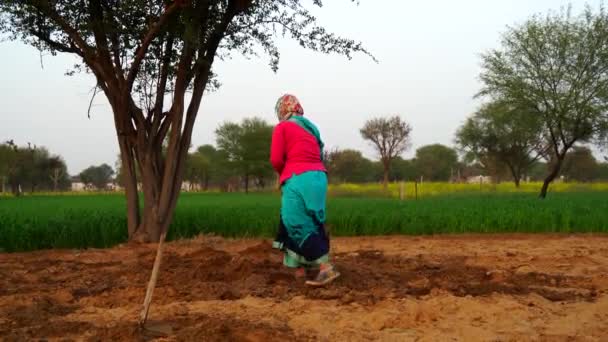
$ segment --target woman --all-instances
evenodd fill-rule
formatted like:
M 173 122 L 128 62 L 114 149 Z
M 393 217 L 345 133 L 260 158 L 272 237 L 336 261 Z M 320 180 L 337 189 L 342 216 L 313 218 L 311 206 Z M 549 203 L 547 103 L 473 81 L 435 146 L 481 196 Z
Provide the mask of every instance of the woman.
M 322 158 L 323 143 L 318 130 L 315 125 L 303 116 L 303 108 L 294 95 L 283 95 L 277 102 L 275 109 L 279 122 L 273 132 L 271 148 L 271 164 L 278 173 L 282 192 L 281 207 L 281 216 L 278 236 L 273 246 L 284 251 L 284 265 L 291 268 L 296 268 L 296 278 L 304 279 L 309 271 L 319 270 L 314 279 L 306 281 L 307 285 L 318 286 L 324 285 L 337 278 L 339 274 L 329 262 L 329 238 L 324 228 L 325 218 L 325 205 L 327 189 L 327 177 Z

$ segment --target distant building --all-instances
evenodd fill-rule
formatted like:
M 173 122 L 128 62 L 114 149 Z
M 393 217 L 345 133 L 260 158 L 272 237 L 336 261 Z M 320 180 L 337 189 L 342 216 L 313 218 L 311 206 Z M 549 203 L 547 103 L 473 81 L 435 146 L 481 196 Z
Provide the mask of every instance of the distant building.
M 111 182 L 106 184 L 106 189 L 104 190 L 111 191 L 118 191 L 122 190 L 121 186 L 118 184 L 114 182 Z
M 183 181 L 181 187 L 181 191 L 187 192 L 194 191 L 200 191 L 202 190 L 202 186 L 201 185 L 196 183 L 192 183 L 189 181 Z
M 114 182 L 110 182 L 106 184 L 105 188 L 101 189 L 97 189 L 93 186 L 89 184 L 85 184 L 78 176 L 70 177 L 71 185 L 71 191 L 75 192 L 92 191 L 96 190 L 115 191 L 120 191 L 122 188 L 118 184 Z
M 481 183 L 482 184 L 488 184 L 492 183 L 492 177 L 488 176 L 478 175 L 476 176 L 471 176 L 467 178 L 467 183 L 474 184 L 474 183 L 477 184 Z
M 75 177 L 71 177 L 70 182 L 71 180 L 71 191 L 79 192 L 81 191 L 85 191 L 86 189 L 86 184 L 84 184 L 78 176 L 73 176 Z

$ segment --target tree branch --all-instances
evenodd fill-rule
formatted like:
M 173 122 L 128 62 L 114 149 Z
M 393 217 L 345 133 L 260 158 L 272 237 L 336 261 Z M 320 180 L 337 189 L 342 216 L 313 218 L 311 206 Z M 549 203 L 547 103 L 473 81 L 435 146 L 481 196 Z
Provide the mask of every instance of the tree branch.
M 124 73 L 122 65 L 120 49 L 120 41 L 117 32 L 119 26 L 114 19 L 116 18 L 115 14 L 112 8 L 105 0 L 102 4 L 105 8 L 109 14 L 109 18 L 115 22 L 111 23 L 114 25 L 114 29 L 109 34 L 111 46 L 112 55 L 115 71 L 119 78 L 119 82 L 124 82 Z
M 147 126 L 145 117 L 144 117 L 142 109 L 137 106 L 133 100 L 132 97 L 129 97 L 129 112 L 131 113 L 131 117 L 134 119 L 137 124 L 138 128 L 139 128 L 143 131 L 147 131 Z
M 221 20 L 213 30 L 207 42 L 207 47 L 204 54 L 199 54 L 195 65 L 196 73 L 194 80 L 193 92 L 191 100 L 187 110 L 187 114 L 183 133 L 178 145 L 173 145 L 179 141 L 173 139 L 177 136 L 173 133 L 168 153 L 176 153 L 177 162 L 165 165 L 165 172 L 163 184 L 163 192 L 167 196 L 161 196 L 161 208 L 166 208 L 169 212 L 163 214 L 172 214 L 178 197 L 174 194 L 180 190 L 181 176 L 190 143 L 193 127 L 204 91 L 210 75 L 210 69 L 220 43 L 229 24 L 237 13 L 237 0 L 230 0 L 227 8 Z M 172 170 L 177 179 L 174 179 L 172 185 L 169 179 Z M 177 151 L 171 149 L 177 147 Z M 163 203 L 169 204 L 163 207 Z M 179 129 L 179 127 L 174 126 L 174 128 Z
M 160 17 L 158 21 L 152 24 L 142 41 L 141 45 L 137 48 L 134 59 L 128 73 L 127 80 L 127 90 L 130 92 L 144 57 L 147 52 L 149 46 L 160 30 L 168 20 L 173 13 L 180 7 L 180 1 L 175 1 L 170 5 L 168 6 Z
M 157 85 L 156 94 L 155 106 L 152 112 L 153 119 L 151 132 L 155 135 L 161 123 L 163 106 L 164 106 L 164 100 L 166 89 L 167 80 L 169 72 L 169 68 L 171 61 L 172 54 L 174 41 L 174 38 L 171 34 L 166 41 L 165 48 L 162 61 L 159 81 Z
M 93 50 L 84 40 L 75 29 L 68 24 L 54 9 L 51 4 L 48 0 L 41 0 L 33 5 L 40 11 L 47 14 L 55 23 L 61 27 L 66 34 L 73 40 L 75 44 L 83 53 L 83 57 L 88 55 L 89 59 L 93 54 Z
M 95 87 L 93 89 L 93 94 L 90 101 L 87 113 L 88 120 L 89 119 L 91 118 L 90 112 L 91 112 L 92 105 L 96 95 L 97 95 L 98 90 L 98 86 L 96 84 Z
M 73 53 L 82 56 L 82 51 L 75 47 L 66 45 L 52 39 L 48 36 L 39 31 L 31 31 L 32 34 L 40 40 L 47 44 L 51 48 L 58 51 L 68 53 Z

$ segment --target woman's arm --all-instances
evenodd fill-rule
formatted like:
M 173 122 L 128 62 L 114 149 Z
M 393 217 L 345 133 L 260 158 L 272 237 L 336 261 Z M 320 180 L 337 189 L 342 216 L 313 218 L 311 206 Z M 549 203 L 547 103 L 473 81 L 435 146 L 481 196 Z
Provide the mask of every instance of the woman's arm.
M 285 165 L 285 155 L 286 151 L 285 146 L 284 132 L 283 128 L 284 126 L 279 124 L 275 128 L 273 132 L 271 146 L 270 157 L 270 161 L 272 165 L 276 172 L 280 174 L 282 172 Z

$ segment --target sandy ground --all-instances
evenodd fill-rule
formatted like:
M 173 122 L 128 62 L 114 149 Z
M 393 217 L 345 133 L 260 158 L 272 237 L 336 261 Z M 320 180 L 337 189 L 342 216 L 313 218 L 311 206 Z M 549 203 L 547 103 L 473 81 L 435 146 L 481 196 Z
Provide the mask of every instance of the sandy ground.
M 334 239 L 335 261 L 343 276 L 328 288 L 312 289 L 296 282 L 289 271 L 279 266 L 281 255 L 272 250 L 267 240 L 226 240 L 208 237 L 168 244 L 147 330 L 139 330 L 136 323 L 155 251 L 155 245 L 122 246 L 107 250 L 67 251 L 47 251 L 18 254 L 0 254 L 0 340 L 108 340 L 285 341 L 411 341 L 608 341 L 608 236 L 500 235 L 468 236 L 355 238 Z

